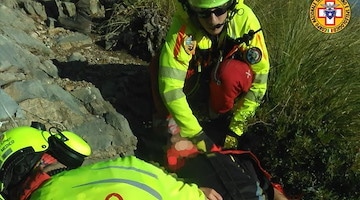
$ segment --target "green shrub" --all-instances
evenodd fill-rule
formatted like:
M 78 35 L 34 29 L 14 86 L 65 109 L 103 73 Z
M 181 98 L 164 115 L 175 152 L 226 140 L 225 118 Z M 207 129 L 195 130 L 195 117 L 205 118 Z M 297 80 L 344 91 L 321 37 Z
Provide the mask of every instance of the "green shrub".
M 271 69 L 268 87 L 268 92 L 264 102 L 258 111 L 257 116 L 249 130 L 261 135 L 261 141 L 256 153 L 260 156 L 268 169 L 277 176 L 281 177 L 288 192 L 304 195 L 304 199 L 358 199 L 360 183 L 359 152 L 359 142 L 358 128 L 360 124 L 360 105 L 358 101 L 360 97 L 360 39 L 359 35 L 360 25 L 358 18 L 352 18 L 350 22 L 345 29 L 335 34 L 326 34 L 319 31 L 312 25 L 309 16 L 310 2 L 290 0 L 285 3 L 281 1 L 268 2 L 264 0 L 248 2 L 261 21 L 271 59 Z

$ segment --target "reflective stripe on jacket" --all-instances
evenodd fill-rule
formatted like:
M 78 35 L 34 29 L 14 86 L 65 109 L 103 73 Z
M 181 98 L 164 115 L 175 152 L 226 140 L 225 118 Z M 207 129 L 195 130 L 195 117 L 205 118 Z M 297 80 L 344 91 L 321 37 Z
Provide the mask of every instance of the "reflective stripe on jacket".
M 167 108 L 178 124 L 181 130 L 180 134 L 184 137 L 191 137 L 199 133 L 202 129 L 197 119 L 194 115 L 188 103 L 183 90 L 189 63 L 194 55 L 185 49 L 184 41 L 190 37 L 197 42 L 196 44 L 199 49 L 210 49 L 212 42 L 209 37 L 205 34 L 203 30 L 196 25 L 182 9 L 174 17 L 161 52 L 159 64 L 160 64 L 159 75 L 159 91 Z M 254 81 L 249 91 L 245 96 L 243 101 L 239 101 L 234 107 L 234 114 L 229 127 L 232 131 L 239 135 L 243 134 L 244 123 L 246 119 L 254 115 L 256 109 L 259 105 L 266 91 L 267 85 L 267 80 L 270 66 L 268 53 L 266 47 L 262 31 L 254 34 L 254 38 L 250 42 L 250 46 L 259 48 L 262 53 L 262 59 L 257 63 L 250 66 L 255 74 Z M 228 37 L 235 39 L 241 37 L 251 30 L 256 31 L 260 29 L 260 24 L 257 18 L 250 8 L 240 1 L 236 6 L 237 12 L 227 25 L 226 33 Z M 220 38 L 225 36 L 221 34 Z
M 169 199 L 174 200 L 178 199 L 185 200 L 189 199 L 196 200 L 205 200 L 205 194 L 195 185 L 189 185 L 177 180 L 172 176 L 165 173 L 161 169 L 132 156 L 96 163 L 60 173 L 54 176 L 32 194 L 30 199 L 53 200 L 61 200 L 65 199 L 74 200 L 126 200 L 144 199 L 149 200 L 165 200 Z

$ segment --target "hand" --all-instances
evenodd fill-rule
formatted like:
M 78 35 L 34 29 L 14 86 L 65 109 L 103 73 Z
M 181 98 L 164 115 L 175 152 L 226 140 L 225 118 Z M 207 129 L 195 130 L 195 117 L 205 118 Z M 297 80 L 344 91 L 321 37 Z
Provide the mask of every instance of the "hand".
M 205 152 L 209 152 L 216 146 L 212 140 L 206 135 L 204 131 L 202 131 L 190 139 L 193 143 L 194 144 L 195 144 L 199 151 Z
M 228 131 L 225 140 L 224 145 L 224 149 L 238 149 L 247 151 L 251 151 L 251 149 L 255 146 L 257 141 L 259 141 L 259 136 L 250 132 L 246 132 L 244 133 L 240 136 L 235 133 L 231 131 Z
M 232 134 L 228 134 L 225 136 L 224 145 L 224 149 L 238 149 L 239 137 L 239 136 Z
M 181 137 L 180 134 L 176 134 L 178 135 L 173 135 L 170 140 L 172 144 L 172 147 L 176 150 L 179 155 L 179 156 L 186 157 L 187 157 L 197 152 L 197 148 L 195 146 L 189 139 Z
M 201 187 L 198 189 L 202 190 L 205 195 L 207 199 L 205 200 L 223 200 L 222 196 L 217 192 L 213 189 L 211 188 Z
M 186 138 L 180 136 L 182 135 L 178 134 L 174 134 L 176 135 L 171 135 L 170 140 L 171 144 L 174 144 L 180 141 L 186 140 L 190 141 Z
M 243 137 L 245 136 L 240 136 L 229 134 L 227 134 L 225 138 L 224 144 L 223 147 L 225 149 L 232 149 L 243 150 L 250 151 L 253 144 L 253 141 L 250 140 L 246 138 Z
M 196 147 L 189 139 L 181 137 L 180 134 L 172 135 L 172 136 L 170 140 L 171 142 L 171 147 L 167 150 L 166 154 L 168 167 L 171 171 L 175 171 L 181 168 L 184 164 L 184 158 L 192 156 L 197 154 L 198 153 L 198 149 Z
M 288 200 L 288 199 L 282 192 L 275 188 L 274 189 L 274 200 Z

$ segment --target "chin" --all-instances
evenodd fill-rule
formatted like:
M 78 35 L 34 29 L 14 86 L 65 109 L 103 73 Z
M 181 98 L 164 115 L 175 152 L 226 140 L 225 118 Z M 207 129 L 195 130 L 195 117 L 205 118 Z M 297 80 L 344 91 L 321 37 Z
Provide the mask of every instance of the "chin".
M 221 33 L 223 29 L 224 26 L 221 26 L 221 27 L 213 29 L 206 29 L 207 32 L 211 35 L 217 35 Z
M 221 33 L 222 29 L 216 29 L 214 30 L 207 30 L 207 32 L 211 35 L 217 35 Z

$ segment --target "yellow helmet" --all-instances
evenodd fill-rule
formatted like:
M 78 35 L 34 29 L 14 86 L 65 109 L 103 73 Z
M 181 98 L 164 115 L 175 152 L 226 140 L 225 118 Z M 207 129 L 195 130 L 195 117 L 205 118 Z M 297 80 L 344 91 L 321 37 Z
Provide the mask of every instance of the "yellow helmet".
M 188 0 L 189 5 L 196 8 L 206 9 L 218 7 L 223 5 L 229 2 L 229 3 L 235 1 L 233 0 Z
M 40 159 L 43 153 L 48 149 L 49 145 L 47 141 L 51 134 L 48 132 L 39 130 L 35 128 L 27 126 L 23 126 L 21 127 L 17 127 L 9 130 L 0 135 L 0 191 L 3 191 L 6 187 L 19 181 L 17 177 L 21 177 L 29 172 L 35 165 Z
M 91 149 L 87 142 L 84 141 L 81 137 L 70 131 L 61 131 L 57 128 L 55 133 L 54 133 L 28 126 L 24 126 L 20 127 L 14 128 L 3 133 L 0 137 L 0 193 L 8 188 L 13 186 L 22 180 L 34 167 L 40 160 L 43 154 L 46 152 L 50 154 L 60 162 L 69 168 L 76 168 L 82 165 L 85 158 L 91 154 Z

